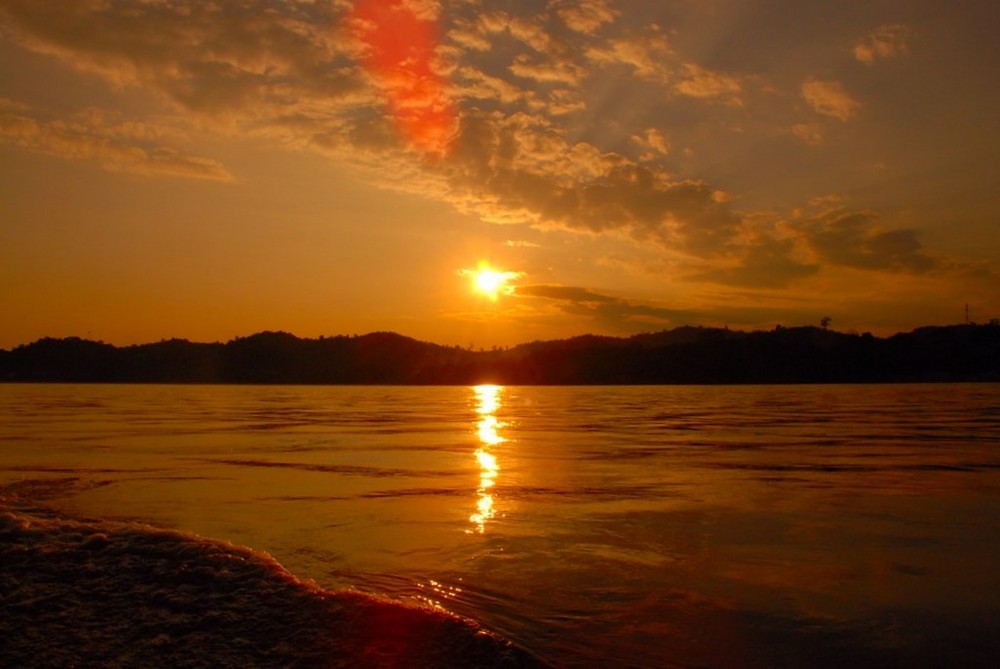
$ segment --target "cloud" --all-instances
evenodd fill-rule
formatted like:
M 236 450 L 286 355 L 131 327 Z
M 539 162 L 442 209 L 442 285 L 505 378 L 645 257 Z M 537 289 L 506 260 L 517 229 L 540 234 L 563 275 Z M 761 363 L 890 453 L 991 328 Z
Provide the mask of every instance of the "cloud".
M 585 54 L 588 60 L 600 66 L 626 65 L 640 78 L 663 83 L 669 80 L 671 71 L 669 63 L 675 59 L 675 55 L 666 37 L 656 30 L 652 30 L 647 34 L 639 37 L 623 38 L 615 38 L 587 47 Z
M 17 111 L 21 111 L 21 112 L 30 110 L 30 106 L 24 103 L 4 97 L 0 97 L 0 111 L 6 110 Z
M 162 143 L 161 139 L 177 134 L 172 128 L 159 125 L 134 121 L 124 122 L 109 118 L 97 110 L 91 109 L 69 120 L 39 120 L 24 113 L 0 112 L 0 139 L 29 150 L 66 159 L 93 161 L 106 170 L 143 175 L 159 175 L 233 182 L 233 177 L 218 161 L 205 157 L 183 153 Z M 22 112 L 28 112 L 26 105 L 6 105 Z
M 602 329 L 627 334 L 661 329 L 694 322 L 714 322 L 719 324 L 772 325 L 777 322 L 816 322 L 822 314 L 817 310 L 803 309 L 800 305 L 774 304 L 759 301 L 753 296 L 743 294 L 730 305 L 669 307 L 658 304 L 610 296 L 581 286 L 544 285 L 518 286 L 513 296 L 526 304 L 518 310 L 520 321 L 530 321 L 541 312 L 551 319 L 551 309 L 529 303 L 536 302 L 548 305 L 576 319 L 590 319 Z
M 914 273 L 925 273 L 936 266 L 935 260 L 927 254 L 919 240 L 916 231 L 911 229 L 884 230 L 878 224 L 878 214 L 868 211 L 852 211 L 842 208 L 838 208 L 792 225 L 799 231 L 803 240 L 819 259 L 831 264 L 870 270 L 884 270 Z
M 446 37 L 452 42 L 466 49 L 483 52 L 488 52 L 492 45 L 491 40 L 481 31 L 474 26 L 469 24 L 461 24 L 449 30 Z
M 536 100 L 534 93 L 518 86 L 502 78 L 490 75 L 472 66 L 463 66 L 455 69 L 452 73 L 452 93 L 457 99 L 492 100 L 505 105 L 512 105 L 523 101 Z
M 455 118 L 439 141 L 448 148 L 438 160 L 411 149 L 393 122 L 388 95 L 392 71 L 376 75 L 362 66 L 373 48 L 360 39 L 353 3 L 262 0 L 234 3 L 65 0 L 59 3 L 6 0 L 0 8 L 0 30 L 27 48 L 56 57 L 75 68 L 97 73 L 115 85 L 140 87 L 172 102 L 197 127 L 260 138 L 315 151 L 362 166 L 381 185 L 438 199 L 487 221 L 617 237 L 684 264 L 685 276 L 726 285 L 780 287 L 818 274 L 820 264 L 894 272 L 924 272 L 936 266 L 913 230 L 882 230 L 873 213 L 830 213 L 792 220 L 785 231 L 754 225 L 736 203 L 709 182 L 678 177 L 666 169 L 667 160 L 681 162 L 667 139 L 683 141 L 683 122 L 666 134 L 656 118 L 625 114 L 593 130 L 576 123 L 604 111 L 591 85 L 602 70 L 601 86 L 625 78 L 666 105 L 677 96 L 733 106 L 744 104 L 746 79 L 682 60 L 663 31 L 652 24 L 636 33 L 614 21 L 616 12 L 608 2 L 552 3 L 546 10 L 522 17 L 499 11 L 480 12 L 475 2 L 449 8 L 445 37 L 431 52 L 427 75 L 441 78 L 443 88 L 432 96 L 414 95 L 412 105 L 454 106 Z M 112 170 L 223 180 L 233 179 L 219 162 L 175 149 L 183 144 L 168 124 L 134 122 L 86 113 L 64 121 L 40 120 L 8 100 L 0 105 L 3 138 L 26 149 L 90 160 Z M 838 82 L 810 78 L 797 91 L 817 113 L 844 121 L 852 119 L 861 105 Z M 821 143 L 824 118 L 786 128 L 807 143 Z M 406 4 L 420 17 L 437 17 L 443 5 L 428 1 Z
M 913 32 L 911 28 L 902 24 L 887 24 L 879 27 L 866 37 L 854 47 L 854 55 L 857 60 L 869 65 L 880 59 L 891 59 L 909 52 L 909 41 Z
M 591 233 L 614 232 L 700 256 L 715 256 L 729 252 L 740 229 L 740 219 L 717 190 L 700 181 L 673 181 L 665 171 L 632 162 L 620 154 L 602 152 L 587 142 L 570 143 L 549 120 L 525 114 L 505 115 L 499 112 L 471 112 L 464 113 L 460 132 L 448 161 L 435 167 L 444 179 L 442 197 L 451 200 L 461 209 L 495 222 L 519 222 Z
M 514 292 L 515 295 L 529 297 L 539 297 L 553 300 L 590 303 L 600 303 L 619 302 L 616 298 L 594 293 L 587 289 L 579 287 L 552 285 L 531 285 L 517 287 Z
M 554 38 L 544 27 L 541 22 L 546 19 L 545 14 L 535 15 L 534 20 L 514 16 L 502 11 L 482 11 L 477 7 L 474 16 L 470 17 L 460 15 L 453 18 L 454 28 L 449 30 L 448 37 L 454 41 L 473 50 L 484 52 L 494 48 L 497 37 L 507 35 L 539 53 L 549 52 Z
M 494 64 L 506 61 L 506 71 L 526 81 L 545 85 L 558 84 L 577 86 L 587 73 L 585 68 L 580 64 L 573 41 L 566 39 L 551 29 L 552 17 L 543 11 L 529 18 L 514 16 L 501 11 L 479 13 L 473 18 L 459 16 L 454 19 L 455 26 L 447 34 L 452 46 L 459 48 L 454 53 L 455 58 L 461 59 L 466 49 L 474 56 L 481 54 L 492 56 L 481 60 Z
M 630 141 L 644 151 L 640 157 L 640 161 L 650 161 L 668 154 L 670 150 L 669 143 L 661 132 L 655 128 L 647 128 L 644 133 L 631 136 Z
M 565 23 L 568 28 L 577 32 L 587 34 L 594 33 L 604 24 L 613 22 L 620 13 L 611 7 L 609 0 L 577 0 L 569 3 L 563 0 L 550 1 L 550 7 L 554 7 L 556 13 Z
M 740 96 L 742 85 L 739 79 L 733 76 L 710 71 L 694 64 L 689 63 L 684 65 L 684 78 L 675 85 L 674 89 L 681 94 L 691 97 L 716 101 L 733 106 L 743 106 Z
M 544 108 L 550 115 L 560 116 L 586 110 L 586 103 L 580 99 L 578 93 L 570 89 L 554 89 L 549 94 L 544 104 Z
M 540 59 L 524 54 L 519 54 L 508 68 L 516 76 L 542 83 L 561 83 L 573 85 L 578 84 L 586 73 L 584 69 L 570 60 L 563 61 L 551 59 Z
M 589 45 L 585 51 L 587 61 L 602 67 L 624 66 L 630 68 L 635 77 L 660 84 L 667 84 L 673 92 L 687 97 L 739 107 L 743 105 L 743 83 L 739 77 L 710 70 L 692 62 L 683 62 L 656 25 L 652 25 L 642 35 L 612 38 Z
M 840 82 L 810 79 L 802 84 L 801 91 L 802 95 L 813 109 L 817 112 L 846 122 L 854 116 L 860 105 L 844 88 Z
M 770 237 L 761 237 L 741 250 L 737 263 L 697 273 L 691 278 L 701 281 L 709 281 L 726 285 L 771 288 L 784 288 L 793 282 L 816 274 L 820 269 L 819 264 L 800 261 L 794 257 L 796 247 L 794 239 L 777 239 Z
M 565 43 L 557 39 L 540 22 L 546 18 L 542 15 L 536 20 L 532 20 L 521 17 L 507 17 L 505 28 L 513 37 L 537 52 L 556 55 L 560 52 L 564 53 L 569 50 Z
M 7 27 L 21 43 L 118 82 L 148 86 L 226 132 L 250 132 L 368 164 L 380 179 L 396 187 L 447 200 L 463 210 L 496 222 L 518 221 L 588 233 L 616 233 L 702 257 L 731 253 L 741 221 L 710 185 L 694 180 L 676 181 L 654 165 L 642 165 L 587 142 L 570 142 L 551 117 L 537 115 L 540 111 L 568 113 L 583 107 L 572 91 L 587 71 L 572 59 L 567 42 L 539 29 L 545 19 L 513 18 L 501 12 L 485 14 L 465 23 L 465 29 L 488 37 L 505 32 L 531 50 L 513 55 L 509 69 L 532 82 L 558 86 L 545 98 L 471 65 L 455 65 L 453 94 L 509 106 L 522 106 L 529 111 L 460 109 L 454 133 L 448 137 L 449 159 L 427 164 L 406 155 L 407 144 L 394 133 L 378 83 L 360 65 L 371 47 L 356 37 L 356 26 L 344 25 L 341 9 L 327 3 L 266 2 L 216 5 L 196 2 L 90 4 L 84 0 L 68 0 L 57 8 L 45 3 L 12 0 L 4 5 Z M 129 159 L 108 148 L 90 150 L 103 155 L 103 163 L 149 169 L 172 169 L 226 178 L 219 166 L 201 159 L 155 151 Z M 609 52 L 641 73 L 656 73 L 655 56 L 670 47 L 656 31 L 632 42 L 621 42 Z M 650 149 L 662 151 L 661 136 L 647 131 L 645 139 Z
M 821 125 L 814 123 L 796 123 L 788 131 L 800 139 L 806 144 L 815 146 L 823 143 L 824 139 L 824 131 Z
M 359 102 L 373 95 L 365 75 L 355 62 L 361 47 L 347 32 L 339 30 L 341 10 L 336 3 L 270 3 L 134 2 L 110 3 L 70 0 L 56 4 L 9 0 L 0 8 L 6 32 L 25 47 L 37 52 L 55 56 L 80 70 L 97 73 L 117 85 L 149 85 L 189 110 L 228 115 L 239 109 L 252 110 L 255 115 L 276 115 L 282 111 L 316 111 L 317 105 L 329 110 L 340 104 Z
M 634 332 L 637 328 L 661 327 L 673 323 L 679 323 L 691 318 L 693 311 L 684 309 L 674 309 L 608 296 L 583 287 L 552 285 L 530 285 L 516 287 L 513 297 L 539 299 L 552 302 L 563 312 L 577 316 L 588 317 L 600 322 L 602 326 L 616 330 Z
M 442 10 L 442 6 L 440 0 L 400 0 L 400 4 L 406 8 L 410 13 L 422 21 L 437 21 L 440 17 Z
M 518 298 L 509 307 L 518 315 L 512 319 L 523 325 L 530 323 L 542 315 L 550 323 L 556 310 L 571 317 L 575 323 L 581 318 L 588 319 L 606 331 L 627 334 L 667 328 L 690 323 L 714 323 L 718 326 L 759 327 L 771 328 L 776 324 L 818 324 L 821 318 L 832 313 L 838 322 L 844 322 L 837 309 L 841 302 L 834 296 L 818 293 L 791 295 L 785 292 L 749 290 L 743 289 L 723 292 L 717 304 L 690 301 L 682 306 L 672 306 L 612 296 L 585 287 L 542 284 L 518 287 L 512 298 Z M 868 295 L 855 296 L 853 303 L 873 313 L 885 312 L 888 302 L 884 293 L 875 297 Z

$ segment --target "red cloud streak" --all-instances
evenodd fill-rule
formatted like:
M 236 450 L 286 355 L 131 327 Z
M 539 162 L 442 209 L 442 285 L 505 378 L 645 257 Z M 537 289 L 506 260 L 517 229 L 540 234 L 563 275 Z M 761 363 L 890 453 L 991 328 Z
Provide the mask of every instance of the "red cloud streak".
M 417 14 L 412 3 L 405 0 L 358 0 L 348 19 L 365 48 L 363 63 L 384 91 L 388 107 L 400 132 L 410 145 L 429 154 L 443 155 L 456 128 L 455 112 L 446 91 L 446 80 L 432 67 L 438 35 L 437 21 Z

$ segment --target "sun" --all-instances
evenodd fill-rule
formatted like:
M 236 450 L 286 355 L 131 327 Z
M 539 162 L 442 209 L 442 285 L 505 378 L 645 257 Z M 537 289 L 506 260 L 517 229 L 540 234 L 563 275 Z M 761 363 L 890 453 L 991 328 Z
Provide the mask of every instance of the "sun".
M 479 292 L 487 295 L 495 299 L 507 280 L 505 273 L 487 268 L 484 268 L 477 271 L 475 275 L 475 290 Z
M 495 301 L 501 294 L 509 294 L 513 291 L 513 287 L 507 284 L 521 276 L 521 272 L 506 271 L 493 268 L 486 261 L 481 261 L 475 270 L 460 270 L 460 274 L 472 277 L 472 288 L 475 292 L 486 296 Z

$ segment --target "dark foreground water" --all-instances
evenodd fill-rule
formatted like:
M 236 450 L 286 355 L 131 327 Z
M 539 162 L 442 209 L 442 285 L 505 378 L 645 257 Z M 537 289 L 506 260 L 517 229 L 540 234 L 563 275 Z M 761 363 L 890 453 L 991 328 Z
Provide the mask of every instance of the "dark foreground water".
M 728 387 L 480 387 L 474 388 L 5 385 L 0 395 L 0 666 L 370 666 L 374 667 L 531 666 L 540 661 L 559 667 L 993 667 L 1000 654 L 1000 385 L 956 385 Z

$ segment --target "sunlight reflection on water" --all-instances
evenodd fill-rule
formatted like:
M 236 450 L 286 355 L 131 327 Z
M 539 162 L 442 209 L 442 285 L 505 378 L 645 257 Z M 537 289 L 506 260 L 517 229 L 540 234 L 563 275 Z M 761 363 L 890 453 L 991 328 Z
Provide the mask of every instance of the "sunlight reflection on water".
M 497 418 L 496 413 L 501 405 L 502 386 L 492 385 L 480 385 L 473 388 L 477 401 L 476 412 L 481 417 L 477 424 L 477 433 L 481 444 L 474 454 L 480 469 L 480 482 L 477 491 L 477 498 L 476 512 L 471 515 L 469 520 L 474 523 L 479 534 L 485 532 L 487 522 L 494 518 L 496 514 L 494 497 L 492 491 L 499 471 L 496 456 L 491 452 L 491 448 L 506 441 L 498 432 L 504 426 Z
M 414 599 L 479 621 L 563 667 L 732 666 L 931 667 L 955 647 L 961 666 L 989 666 L 1000 651 L 1000 571 L 1000 384 L 749 387 L 466 387 L 0 386 L 0 495 L 20 495 L 68 514 L 141 520 L 265 550 L 295 574 L 323 585 Z

